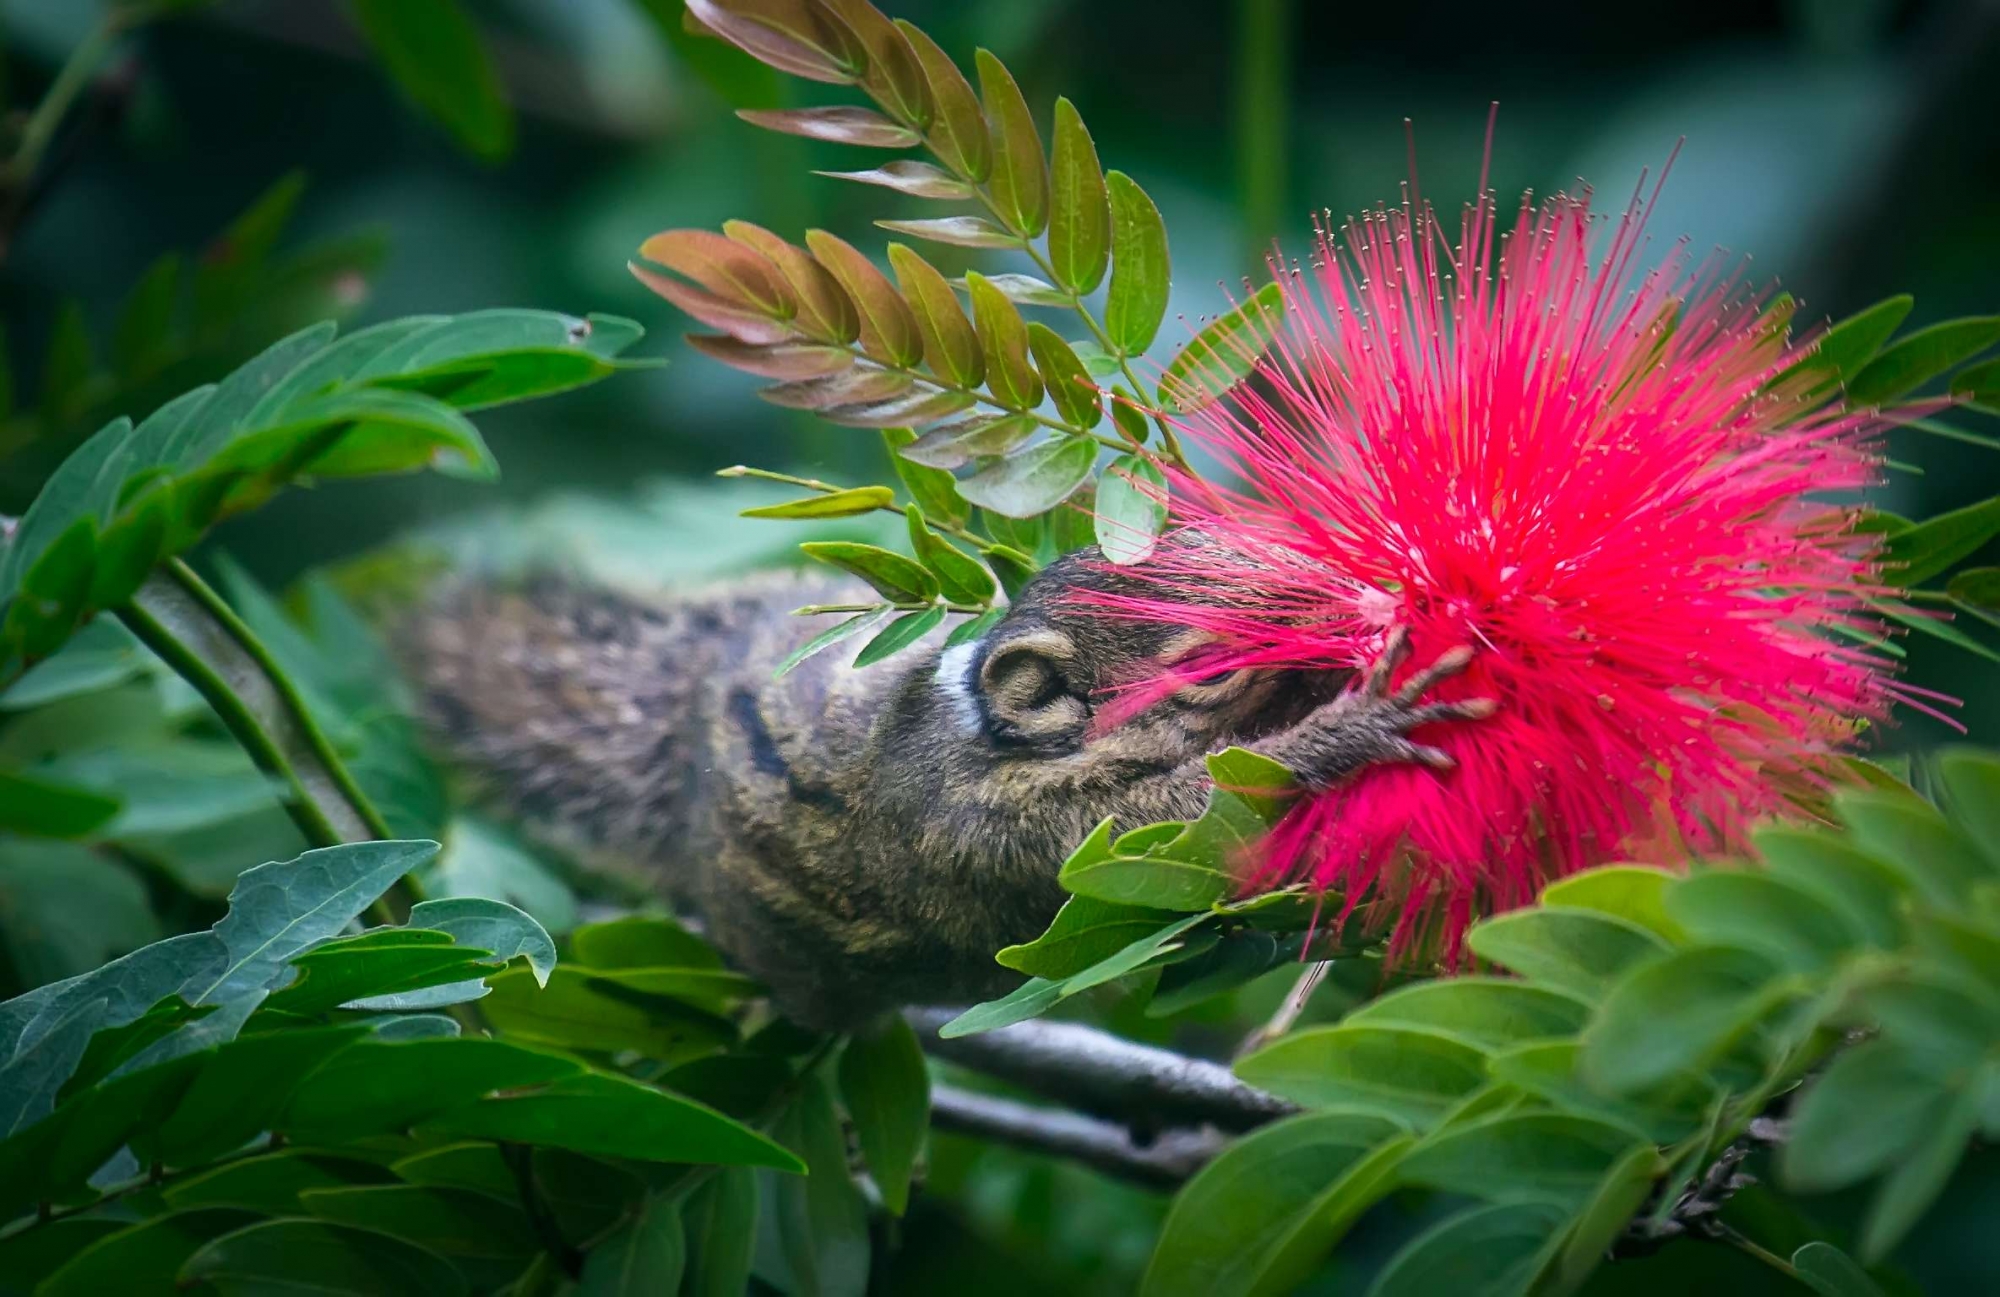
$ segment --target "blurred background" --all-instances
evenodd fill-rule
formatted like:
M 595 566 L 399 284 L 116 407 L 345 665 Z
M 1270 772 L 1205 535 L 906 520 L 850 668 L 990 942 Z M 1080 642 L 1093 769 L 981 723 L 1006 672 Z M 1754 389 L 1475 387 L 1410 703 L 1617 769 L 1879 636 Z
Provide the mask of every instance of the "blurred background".
M 165 16 L 121 40 L 50 152 L 50 182 L 0 208 L 0 377 L 0 512 L 20 513 L 49 469 L 94 427 L 222 373 L 292 326 L 335 313 L 355 321 L 506 305 L 631 315 L 652 331 L 640 349 L 670 364 L 480 420 L 505 476 L 496 487 L 431 475 L 294 492 L 222 529 L 216 543 L 269 588 L 422 527 L 478 548 L 565 549 L 639 581 L 725 571 L 791 553 L 796 529 L 734 519 L 748 484 L 715 482 L 714 470 L 741 462 L 855 482 L 881 479 L 880 439 L 757 401 L 753 381 L 691 353 L 676 313 L 627 275 L 623 263 L 649 233 L 746 216 L 790 238 L 819 225 L 879 249 L 870 219 L 914 214 L 919 201 L 811 174 L 874 165 L 880 154 L 764 133 L 735 119 L 732 110 L 840 100 L 683 30 L 679 0 L 462 0 L 489 64 L 461 70 L 478 95 L 436 97 L 403 78 L 367 18 L 397 0 L 164 0 Z M 1423 190 L 1449 212 L 1473 192 L 1490 102 L 1500 104 L 1492 177 L 1501 196 L 1592 184 L 1612 206 L 1675 155 L 1651 228 L 1656 252 L 1678 238 L 1741 255 L 1804 302 L 1801 318 L 1839 317 L 1895 292 L 1915 294 L 1912 324 L 2000 310 L 2000 0 L 1683 0 L 1669 8 L 1582 0 L 1346 5 L 1297 0 L 887 0 L 963 63 L 983 44 L 1010 64 L 1044 125 L 1056 94 L 1074 98 L 1106 164 L 1132 173 L 1160 203 L 1173 244 L 1176 310 L 1192 319 L 1219 306 L 1274 242 L 1303 258 L 1314 215 L 1399 200 L 1414 138 Z M 947 1218 L 911 1223 L 896 1282 L 922 1292 L 933 1261 L 959 1290 L 981 1288 L 972 1257 L 1063 1291 L 1118 1291 L 1145 1254 L 1159 1201 L 945 1139 L 932 1169 Z M 0 98 L 18 115 L 104 18 L 103 0 L 0 0 Z M 1979 447 L 1907 431 L 1881 506 L 1921 517 L 2000 491 L 2000 456 Z M 1911 678 L 1960 697 L 1974 738 L 2000 734 L 2000 684 L 1981 660 L 1929 641 L 1911 644 Z M 1943 727 L 1911 717 L 1890 743 L 1921 747 L 1946 737 Z M 940 249 L 948 273 L 1000 256 Z M 1163 352 L 1186 336 L 1169 322 Z

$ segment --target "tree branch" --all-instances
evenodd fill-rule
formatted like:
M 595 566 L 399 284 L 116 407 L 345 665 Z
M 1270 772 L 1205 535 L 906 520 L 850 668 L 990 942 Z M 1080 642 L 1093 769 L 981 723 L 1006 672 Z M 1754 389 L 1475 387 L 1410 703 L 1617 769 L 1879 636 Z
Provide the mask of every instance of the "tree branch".
M 1229 1132 L 1242 1132 L 1298 1110 L 1294 1104 L 1241 1082 L 1223 1065 L 1132 1042 L 1080 1024 L 1034 1020 L 975 1035 L 946 1039 L 937 1036 L 938 1028 L 955 1016 L 955 1010 L 924 1007 L 904 1011 L 929 1054 L 1019 1086 L 1079 1111 L 1116 1120 L 1129 1129 L 1143 1133 L 1208 1123 Z
M 1044 1108 L 946 1086 L 936 1086 L 932 1092 L 932 1122 L 936 1128 L 1077 1161 L 1108 1176 L 1151 1189 L 1174 1190 L 1226 1146 L 1227 1137 L 1213 1128 L 1169 1131 L 1144 1144 L 1116 1124 L 1060 1109 Z

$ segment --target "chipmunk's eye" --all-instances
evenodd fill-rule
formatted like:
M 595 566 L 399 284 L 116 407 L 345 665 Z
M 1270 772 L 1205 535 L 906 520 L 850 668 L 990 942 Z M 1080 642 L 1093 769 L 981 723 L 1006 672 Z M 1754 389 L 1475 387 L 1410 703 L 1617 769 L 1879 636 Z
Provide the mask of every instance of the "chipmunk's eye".
M 1038 630 L 995 644 L 980 665 L 978 695 L 990 735 L 998 742 L 1062 750 L 1079 744 L 1089 719 L 1088 683 L 1077 679 L 1076 647 L 1066 636 L 1051 630 Z

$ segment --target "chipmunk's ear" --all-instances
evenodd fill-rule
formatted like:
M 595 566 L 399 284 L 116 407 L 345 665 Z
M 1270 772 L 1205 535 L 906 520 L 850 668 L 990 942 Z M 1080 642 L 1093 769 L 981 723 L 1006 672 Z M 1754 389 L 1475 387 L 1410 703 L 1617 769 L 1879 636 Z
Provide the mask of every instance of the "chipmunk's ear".
M 1080 744 L 1090 719 L 1089 685 L 1074 641 L 1057 629 L 1040 627 L 998 640 L 988 649 L 979 665 L 977 694 L 989 734 L 998 742 L 1050 749 L 1070 749 Z

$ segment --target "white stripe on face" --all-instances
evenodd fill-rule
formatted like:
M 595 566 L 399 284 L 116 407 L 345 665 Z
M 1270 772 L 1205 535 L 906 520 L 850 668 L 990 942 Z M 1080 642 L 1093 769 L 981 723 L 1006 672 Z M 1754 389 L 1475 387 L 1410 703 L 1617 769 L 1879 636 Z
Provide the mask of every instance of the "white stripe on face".
M 967 733 L 977 733 L 982 727 L 981 713 L 970 687 L 970 665 L 978 646 L 976 641 L 956 645 L 940 655 L 934 678 L 935 684 L 951 708 L 961 730 Z

